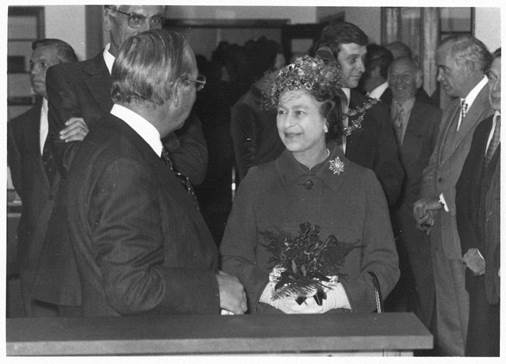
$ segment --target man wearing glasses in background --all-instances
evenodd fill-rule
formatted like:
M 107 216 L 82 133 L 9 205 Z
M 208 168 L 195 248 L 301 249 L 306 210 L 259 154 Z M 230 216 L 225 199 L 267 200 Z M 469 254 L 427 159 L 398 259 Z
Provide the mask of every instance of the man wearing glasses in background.
M 103 117 L 109 113 L 113 105 L 111 94 L 111 71 L 121 45 L 129 38 L 145 31 L 162 27 L 166 8 L 162 6 L 119 6 L 105 5 L 103 14 L 104 28 L 109 34 L 110 43 L 106 45 L 103 51 L 95 57 L 75 64 L 71 67 L 51 67 L 47 72 L 46 78 L 49 109 L 48 113 L 49 129 L 48 140 L 52 141 L 50 153 L 64 179 L 77 149 L 90 130 L 92 131 L 103 122 Z M 63 208 L 56 208 L 50 220 L 34 286 L 34 295 L 38 300 L 58 305 L 61 315 L 74 315 L 75 308 L 81 305 L 77 268 L 68 243 L 68 234 L 63 223 L 67 218 Z M 175 172 L 185 177 L 187 184 L 199 184 L 204 180 L 207 164 L 207 148 L 199 120 L 191 114 L 182 127 L 166 136 L 162 141 L 169 153 Z M 195 83 L 199 90 L 205 83 L 205 79 L 196 76 Z
M 105 5 L 104 10 L 104 29 L 109 33 L 110 43 L 106 45 L 104 51 L 93 58 L 78 63 L 70 67 L 52 67 L 47 74 L 50 133 L 57 161 L 63 161 L 65 169 L 69 166 L 69 158 L 62 158 L 68 152 L 69 146 L 76 143 L 68 143 L 82 140 L 87 134 L 89 130 L 94 128 L 103 115 L 109 112 L 113 104 L 110 93 L 111 85 L 111 70 L 119 49 L 124 41 L 130 37 L 147 30 L 162 28 L 166 8 L 162 6 L 122 6 Z M 187 176 L 193 184 L 199 184 L 204 180 L 207 163 L 207 149 L 199 120 L 191 114 L 183 128 L 165 138 L 164 143 L 171 153 L 171 157 L 177 170 Z

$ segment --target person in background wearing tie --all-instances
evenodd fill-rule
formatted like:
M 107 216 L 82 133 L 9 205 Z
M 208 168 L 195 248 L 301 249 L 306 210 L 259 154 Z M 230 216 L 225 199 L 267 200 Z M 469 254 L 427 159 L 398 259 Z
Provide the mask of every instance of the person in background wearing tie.
M 475 130 L 470 150 L 458 181 L 456 191 L 457 224 L 462 246 L 463 261 L 466 268 L 466 288 L 469 294 L 470 303 L 469 320 L 466 348 L 466 356 L 499 356 L 500 334 L 500 279 L 499 275 L 500 263 L 500 138 L 501 116 L 501 48 L 494 52 L 494 58 L 488 74 L 490 87 L 490 102 L 495 114 L 480 123 Z
M 202 87 L 203 82 L 198 73 L 195 56 L 190 46 L 181 34 L 158 29 L 137 34 L 123 42 L 112 70 L 112 109 L 85 138 L 76 153 L 60 197 L 66 216 L 66 225 L 78 267 L 82 301 L 82 316 L 116 316 L 138 314 L 219 313 L 221 308 L 236 314 L 244 313 L 246 309 L 246 297 L 242 286 L 236 278 L 218 270 L 218 251 L 210 233 L 191 196 L 172 167 L 169 155 L 161 140 L 170 133 L 182 127 L 195 102 L 197 89 Z
M 406 174 L 402 191 L 399 201 L 392 211 L 392 219 L 394 231 L 397 241 L 401 272 L 400 281 L 385 303 L 385 308 L 392 304 L 395 309 L 399 303 L 404 303 L 404 307 L 399 307 L 415 312 L 422 322 L 430 329 L 434 303 L 434 285 L 431 266 L 430 247 L 426 234 L 416 228 L 416 223 L 411 212 L 413 207 L 413 203 L 418 199 L 423 170 L 427 165 L 435 144 L 441 118 L 441 110 L 433 105 L 423 102 L 416 96 L 422 81 L 422 73 L 415 61 L 408 57 L 402 57 L 393 61 L 388 72 L 388 82 L 392 95 L 393 100 L 390 108 L 393 122 L 400 149 L 401 161 Z
M 316 47 L 316 56 L 341 68 L 344 76 L 342 91 L 345 95 L 343 109 L 348 116 L 343 117 L 343 126 L 344 134 L 342 138 L 341 145 L 346 157 L 352 161 L 362 166 L 373 170 L 380 182 L 387 198 L 389 207 L 394 206 L 400 195 L 404 176 L 404 172 L 400 160 L 398 148 L 391 123 L 388 108 L 375 100 L 364 96 L 357 89 L 362 75 L 365 71 L 364 60 L 367 50 L 368 37 L 361 29 L 352 23 L 344 22 L 338 22 L 329 25 L 324 28 Z
M 464 356 L 469 310 L 469 298 L 465 288 L 465 267 L 462 263 L 461 245 L 457 228 L 455 198 L 455 187 L 470 148 L 473 133 L 479 122 L 493 113 L 487 96 L 489 92 L 488 79 L 485 74 L 490 64 L 491 56 L 485 45 L 481 41 L 470 35 L 455 35 L 447 38 L 441 43 L 436 52 L 436 59 L 438 70 L 437 78 L 443 90 L 450 96 L 456 97 L 443 112 L 442 119 L 435 148 L 423 173 L 420 197 L 414 204 L 413 213 L 419 227 L 429 235 L 436 296 L 435 309 L 435 348 L 437 353 L 443 355 Z
M 11 173 L 13 184 L 22 201 L 22 212 L 18 227 L 18 242 L 17 261 L 20 276 L 24 310 L 25 316 L 43 316 L 56 314 L 55 310 L 41 302 L 32 299 L 32 287 L 34 276 L 39 259 L 40 251 L 46 232 L 49 217 L 53 209 L 55 189 L 60 177 L 53 161 L 49 158 L 50 154 L 46 152 L 48 144 L 47 138 L 48 132 L 48 105 L 45 80 L 48 67 L 61 63 L 72 62 L 78 62 L 74 51 L 70 45 L 60 39 L 41 39 L 33 42 L 32 46 L 33 50 L 30 61 L 30 80 L 33 91 L 37 98 L 35 105 L 25 113 L 11 120 L 8 124 L 8 151 L 7 158 Z

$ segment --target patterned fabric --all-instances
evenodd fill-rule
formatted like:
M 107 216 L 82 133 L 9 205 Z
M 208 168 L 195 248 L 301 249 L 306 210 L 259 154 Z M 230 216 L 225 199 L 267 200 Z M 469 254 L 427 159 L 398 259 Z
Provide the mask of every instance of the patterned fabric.
M 460 117 L 457 126 L 457 132 L 459 129 L 461 124 L 467 113 L 468 108 L 468 104 L 466 103 L 465 99 L 461 99 L 460 112 Z
M 182 173 L 178 171 L 174 168 L 173 163 L 170 157 L 170 153 L 165 146 L 162 151 L 161 158 L 171 171 L 173 171 L 176 176 L 179 180 L 187 192 L 189 194 L 192 196 L 196 209 L 199 210 L 198 200 L 193 186 L 189 178 Z

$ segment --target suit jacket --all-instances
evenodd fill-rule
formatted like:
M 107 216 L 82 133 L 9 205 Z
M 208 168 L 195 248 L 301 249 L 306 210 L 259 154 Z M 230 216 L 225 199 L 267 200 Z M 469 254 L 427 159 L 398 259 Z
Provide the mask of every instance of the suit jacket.
M 56 175 L 53 186 L 51 186 L 43 166 L 40 149 L 40 136 L 41 99 L 33 107 L 23 114 L 8 122 L 8 152 L 7 156 L 14 186 L 22 200 L 22 212 L 18 227 L 17 262 L 22 284 L 25 303 L 30 301 L 34 276 L 38 266 L 40 253 L 46 233 L 48 222 L 54 203 L 55 190 L 60 176 Z
M 438 195 L 442 192 L 450 210 L 449 213 L 442 212 L 437 215 L 441 223 L 441 236 L 434 237 L 435 231 L 431 235 L 431 239 L 437 239 L 447 259 L 461 259 L 462 255 L 456 222 L 455 193 L 456 184 L 469 151 L 473 133 L 479 122 L 493 113 L 488 100 L 489 88 L 487 84 L 482 89 L 469 109 L 457 134 L 456 129 L 456 121 L 460 112 L 460 101 L 457 99 L 451 102 L 443 112 L 440 128 L 436 144 L 428 165 L 424 170 L 420 196 L 424 198 L 438 199 Z M 454 139 L 454 143 L 450 146 L 446 140 Z
M 372 169 L 374 171 L 382 186 L 387 198 L 389 206 L 393 206 L 399 198 L 401 192 L 404 176 L 404 172 L 401 164 L 398 147 L 390 120 L 390 116 L 387 108 L 379 102 L 367 111 L 362 122 L 362 128 L 354 131 L 351 135 L 347 137 L 346 148 L 346 157 L 352 161 L 364 167 Z M 356 90 L 351 89 L 350 108 L 356 108 L 366 102 L 366 98 Z
M 270 236 L 281 232 L 293 237 L 299 233 L 299 225 L 305 222 L 320 226 L 320 238 L 324 241 L 331 234 L 345 245 L 354 244 L 356 248 L 342 259 L 341 280 L 354 312 L 372 312 L 376 307 L 373 282 L 368 272 L 374 272 L 378 278 L 382 295 L 386 297 L 395 285 L 399 277 L 398 260 L 389 219 L 387 203 L 380 186 L 373 172 L 347 160 L 336 145 L 327 159 L 310 170 L 295 160 L 292 154 L 285 150 L 276 160 L 252 168 L 241 184 L 228 221 L 222 243 L 220 247 L 223 259 L 223 269 L 238 277 L 243 284 L 247 294 L 250 313 L 270 311 L 270 307 L 258 302 L 261 294 L 269 279 L 269 274 L 274 265 L 272 251 L 267 247 L 272 240 Z M 329 169 L 329 161 L 338 159 L 343 162 L 343 172 L 335 174 Z
M 408 122 L 402 145 L 400 147 L 400 154 L 405 173 L 405 179 L 400 203 L 409 205 L 412 210 L 412 204 L 419 198 L 423 170 L 427 165 L 434 148 L 439 127 L 441 120 L 441 110 L 435 106 L 415 100 Z
M 486 262 L 485 287 L 488 302 L 492 304 L 499 301 L 499 273 L 500 213 L 500 146 L 496 151 L 487 169 L 484 168 L 484 158 L 486 145 L 492 125 L 492 117 L 489 117 L 478 125 L 475 131 L 470 149 L 456 187 L 456 201 L 458 230 L 461 242 L 463 254 L 470 248 L 478 248 L 484 257 Z
M 239 178 L 243 179 L 252 166 L 268 162 L 277 158 L 285 148 L 279 136 L 276 124 L 276 114 L 275 110 L 265 110 L 264 101 L 259 88 L 254 85 L 233 106 L 231 110 L 231 123 L 230 132 L 233 142 L 236 162 Z
M 113 104 L 111 94 L 112 80 L 103 58 L 103 54 L 101 53 L 94 58 L 80 62 L 59 64 L 49 68 L 46 77 L 46 83 L 49 105 L 49 118 L 50 129 L 49 133 L 53 142 L 56 155 L 62 166 L 61 174 L 68 170 L 70 157 L 64 154 L 74 152 L 75 145 L 79 142 L 65 143 L 59 140 L 58 135 L 59 131 L 64 128 L 65 121 L 71 117 L 83 117 L 91 131 L 96 127 L 104 115 L 108 114 Z M 207 163 L 207 149 L 200 122 L 196 116 L 192 115 L 181 130 L 177 131 L 177 136 L 173 133 L 164 141 L 171 152 L 174 164 L 181 172 L 188 176 L 194 184 L 199 184 L 204 180 Z
M 60 216 L 68 231 L 69 239 L 78 266 L 83 316 L 112 316 L 145 313 L 219 313 L 219 294 L 215 275 L 218 259 L 216 247 L 201 215 L 194 207 L 192 197 L 188 195 L 175 175 L 153 151 L 145 141 L 123 121 L 110 115 L 98 127 L 92 130 L 75 155 L 68 177 L 63 186 L 62 195 L 65 216 Z

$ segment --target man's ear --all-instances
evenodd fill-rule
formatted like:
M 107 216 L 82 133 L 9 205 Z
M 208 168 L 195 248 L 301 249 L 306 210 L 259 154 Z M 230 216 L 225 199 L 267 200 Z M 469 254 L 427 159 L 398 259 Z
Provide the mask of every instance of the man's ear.
M 185 86 L 184 82 L 180 79 L 178 79 L 174 84 L 172 98 L 171 96 L 171 100 L 173 104 L 176 108 L 180 106 L 182 102 L 184 96 Z

